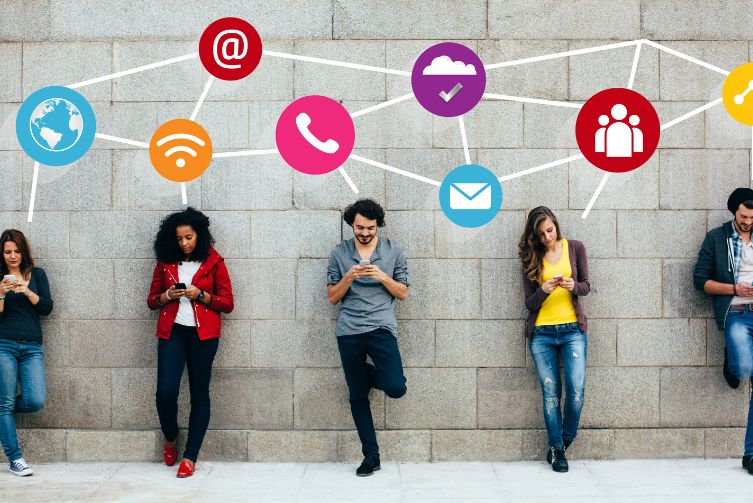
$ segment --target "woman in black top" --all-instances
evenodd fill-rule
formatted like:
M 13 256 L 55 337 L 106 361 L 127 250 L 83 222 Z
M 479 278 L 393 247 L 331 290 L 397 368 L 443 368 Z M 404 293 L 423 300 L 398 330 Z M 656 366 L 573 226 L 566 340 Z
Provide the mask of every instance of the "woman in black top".
M 0 283 L 0 438 L 12 473 L 20 476 L 31 475 L 33 471 L 24 460 L 18 442 L 14 413 L 36 412 L 43 407 L 46 393 L 44 359 L 42 348 L 42 335 L 39 315 L 49 315 L 53 307 L 47 278 L 43 269 L 35 267 L 28 241 L 19 230 L 4 230 L 0 236 L 0 246 L 3 256 L 0 262 L 0 271 L 3 277 Z M 21 393 L 18 397 L 16 393 L 19 383 Z

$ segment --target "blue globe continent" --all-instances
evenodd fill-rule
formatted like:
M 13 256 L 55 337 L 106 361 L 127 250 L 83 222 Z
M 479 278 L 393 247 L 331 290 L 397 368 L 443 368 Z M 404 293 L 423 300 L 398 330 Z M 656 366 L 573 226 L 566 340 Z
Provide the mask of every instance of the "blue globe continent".
M 54 98 L 42 102 L 33 112 L 30 119 L 30 127 L 33 138 L 40 147 L 52 151 L 63 151 L 73 146 L 79 139 L 83 130 L 83 120 L 77 107 L 67 100 L 60 98 Z

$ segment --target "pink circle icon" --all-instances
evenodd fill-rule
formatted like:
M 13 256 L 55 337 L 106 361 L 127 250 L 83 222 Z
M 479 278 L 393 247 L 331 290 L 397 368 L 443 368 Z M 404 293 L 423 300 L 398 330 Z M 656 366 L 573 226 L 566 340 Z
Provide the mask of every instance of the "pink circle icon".
M 336 101 L 324 96 L 314 95 L 300 98 L 289 105 L 280 116 L 276 128 L 276 145 L 283 159 L 293 168 L 301 173 L 317 175 L 328 173 L 343 165 L 352 152 L 355 140 L 355 131 L 354 124 L 347 110 Z

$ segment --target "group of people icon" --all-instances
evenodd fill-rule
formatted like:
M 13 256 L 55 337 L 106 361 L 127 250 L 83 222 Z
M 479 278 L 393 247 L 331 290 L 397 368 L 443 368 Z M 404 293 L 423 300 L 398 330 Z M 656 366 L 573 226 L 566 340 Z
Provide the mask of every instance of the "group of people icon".
M 600 115 L 598 120 L 600 127 L 595 134 L 595 153 L 605 153 L 607 157 L 631 157 L 635 153 L 643 152 L 643 131 L 637 127 L 640 122 L 639 116 L 634 114 L 629 117 L 627 121 L 629 125 L 622 121 L 629 115 L 627 109 L 623 104 L 617 103 L 610 110 L 612 122 L 610 125 L 610 117 L 605 114 Z

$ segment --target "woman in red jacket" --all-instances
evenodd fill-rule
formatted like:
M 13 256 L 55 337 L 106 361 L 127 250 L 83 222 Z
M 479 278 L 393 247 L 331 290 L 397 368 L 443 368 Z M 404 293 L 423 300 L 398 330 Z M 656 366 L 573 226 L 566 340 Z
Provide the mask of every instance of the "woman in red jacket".
M 223 259 L 213 248 L 214 241 L 209 230 L 209 218 L 190 207 L 183 211 L 171 214 L 162 221 L 154 243 L 154 249 L 157 259 L 147 303 L 151 310 L 160 310 L 157 327 L 158 347 L 158 358 L 156 404 L 162 431 L 165 437 L 163 455 L 166 465 L 173 466 L 177 459 L 177 402 L 183 370 L 187 365 L 191 400 L 188 434 L 184 454 L 176 476 L 181 477 L 191 476 L 207 429 L 210 417 L 209 387 L 212 365 L 218 346 L 221 324 L 220 313 L 230 313 L 234 306 L 231 282 Z

